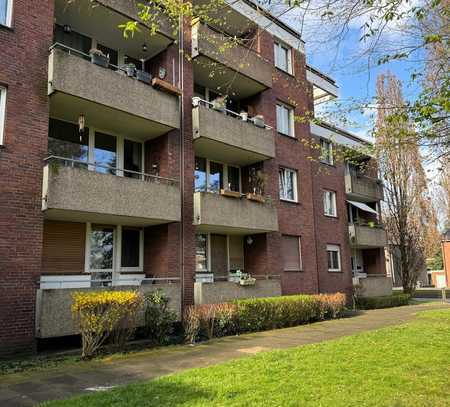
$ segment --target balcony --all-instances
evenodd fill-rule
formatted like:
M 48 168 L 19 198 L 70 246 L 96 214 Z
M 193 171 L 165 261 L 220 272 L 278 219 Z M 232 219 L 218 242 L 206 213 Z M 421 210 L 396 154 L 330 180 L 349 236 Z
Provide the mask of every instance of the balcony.
M 383 185 L 381 181 L 377 179 L 369 177 L 363 174 L 359 173 L 355 171 L 350 170 L 345 173 L 345 184 L 346 192 L 351 198 L 366 202 L 370 202 L 379 201 L 384 199 Z
M 180 127 L 180 117 L 178 97 L 158 90 L 147 84 L 130 77 L 120 70 L 116 71 L 89 62 L 90 56 L 59 44 L 51 48 L 49 59 L 49 74 L 48 93 L 50 97 L 50 116 L 57 119 L 77 123 L 80 114 L 84 115 L 89 126 L 94 120 L 96 127 L 108 132 L 123 134 L 143 140 L 152 139 Z
M 194 224 L 198 226 L 198 232 L 203 233 L 209 232 L 214 233 L 247 234 L 251 234 L 273 232 L 278 230 L 278 220 L 276 207 L 270 202 L 255 202 L 244 197 L 238 198 L 227 197 L 217 194 L 205 192 L 196 192 L 194 195 Z
M 139 58 L 142 44 L 146 42 L 148 49 L 145 57 L 152 57 L 167 48 L 175 40 L 174 31 L 167 16 L 162 13 L 157 14 L 157 31 L 152 33 L 151 23 L 147 24 L 141 21 L 138 16 L 139 10 L 135 2 L 119 0 L 80 0 L 68 2 L 67 0 L 55 0 L 55 22 L 60 25 L 70 26 L 73 30 L 95 39 L 100 43 L 109 47 L 122 50 L 128 55 Z M 119 25 L 123 24 L 129 21 L 138 21 L 139 31 L 135 33 L 132 40 L 124 37 Z
M 338 87 L 333 79 L 308 65 L 306 67 L 306 75 L 307 79 L 313 86 L 313 93 L 314 103 L 317 104 L 328 101 L 334 99 L 338 97 Z
M 177 181 L 130 171 L 114 169 L 89 163 L 57 157 L 48 157 L 43 173 L 43 200 L 42 207 L 45 218 L 55 220 L 79 222 L 92 222 L 110 224 L 126 224 L 132 226 L 147 226 L 179 221 L 181 217 L 180 191 Z M 129 173 L 136 178 L 114 175 L 122 172 Z M 94 166 L 110 173 L 100 173 L 90 169 Z
M 373 226 L 357 224 L 350 224 L 349 229 L 350 243 L 351 247 L 363 249 L 366 248 L 374 248 L 385 247 L 387 244 L 387 239 L 386 232 L 381 225 L 375 225 Z
M 76 286 L 76 288 L 43 288 L 42 281 L 40 287 L 37 291 L 36 298 L 36 336 L 39 338 L 45 338 L 58 337 L 79 334 L 79 329 L 72 316 L 71 310 L 72 300 L 72 295 L 76 292 L 105 291 L 136 290 L 136 285 L 123 285 L 119 287 L 105 287 L 86 288 L 86 286 Z M 169 308 L 176 313 L 178 318 L 181 316 L 181 291 L 178 279 L 145 279 L 138 288 L 138 291 L 144 294 L 162 290 L 169 300 Z M 143 313 L 139 313 L 136 323 L 137 326 L 144 326 L 144 318 Z M 82 279 L 87 277 L 89 285 L 90 274 L 72 277 Z
M 227 110 L 219 111 L 213 109 L 210 103 L 194 98 L 193 119 L 193 123 L 195 150 L 197 155 L 219 161 L 237 165 L 248 165 L 275 157 L 275 143 L 272 129 L 267 126 L 258 127 L 250 119 L 243 121 L 241 117 L 236 113 Z
M 254 51 L 233 41 L 233 39 L 217 32 L 203 24 L 197 23 L 192 26 L 192 56 L 194 60 L 194 74 L 196 83 L 222 93 L 233 94 L 236 99 L 242 99 L 257 94 L 266 89 L 272 87 L 272 65 L 261 57 Z
M 255 285 L 249 286 L 242 286 L 235 282 L 225 281 L 214 281 L 213 283 L 197 282 L 194 283 L 194 300 L 195 304 L 203 304 L 224 303 L 239 299 L 252 298 L 258 298 L 279 296 L 282 294 L 281 287 L 281 281 L 278 279 L 261 279 L 255 275 L 256 280 Z

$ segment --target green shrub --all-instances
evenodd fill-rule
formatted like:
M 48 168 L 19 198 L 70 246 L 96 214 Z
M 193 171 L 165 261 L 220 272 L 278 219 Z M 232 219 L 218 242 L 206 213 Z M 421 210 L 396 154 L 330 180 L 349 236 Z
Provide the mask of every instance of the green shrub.
M 330 295 L 299 295 L 275 297 L 251 299 L 239 300 L 234 302 L 236 305 L 238 332 L 253 332 L 294 326 L 328 318 L 335 318 L 339 316 L 345 308 L 346 298 L 344 294 L 337 293 Z
M 394 294 L 392 295 L 376 297 L 357 297 L 356 302 L 357 308 L 366 310 L 371 309 L 376 309 L 394 307 L 408 305 L 410 298 L 410 294 Z
M 145 294 L 144 298 L 145 314 L 145 318 L 144 335 L 148 338 L 155 344 L 159 345 L 166 344 L 170 335 L 173 330 L 173 326 L 177 319 L 176 313 L 170 310 L 168 305 L 169 301 L 168 297 L 160 290 L 154 292 Z

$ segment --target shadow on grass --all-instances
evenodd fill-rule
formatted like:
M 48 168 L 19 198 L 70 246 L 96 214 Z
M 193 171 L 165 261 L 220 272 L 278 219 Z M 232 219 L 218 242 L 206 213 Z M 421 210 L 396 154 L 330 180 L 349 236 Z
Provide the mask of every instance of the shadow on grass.
M 89 407 L 93 406 L 98 407 L 123 406 L 130 407 L 153 406 L 170 406 L 193 405 L 206 403 L 210 400 L 214 399 L 214 394 L 199 388 L 166 378 L 162 381 L 157 379 L 148 382 L 123 386 L 107 391 L 76 397 L 71 399 L 51 401 L 38 405 L 44 407 Z

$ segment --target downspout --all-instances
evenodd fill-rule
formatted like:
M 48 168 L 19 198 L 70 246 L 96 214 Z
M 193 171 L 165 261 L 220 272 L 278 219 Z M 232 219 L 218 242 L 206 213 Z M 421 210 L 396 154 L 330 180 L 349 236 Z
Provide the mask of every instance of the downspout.
M 184 34 L 184 20 L 183 15 L 180 15 L 179 20 L 179 36 L 178 57 L 179 87 L 181 91 L 181 95 L 179 100 L 180 106 L 180 163 L 180 185 L 181 205 L 180 246 L 180 250 L 181 296 L 181 318 L 183 314 L 184 303 L 185 281 L 184 251 L 185 247 L 184 241 L 185 237 L 184 228 L 184 171 L 184 66 L 183 62 Z

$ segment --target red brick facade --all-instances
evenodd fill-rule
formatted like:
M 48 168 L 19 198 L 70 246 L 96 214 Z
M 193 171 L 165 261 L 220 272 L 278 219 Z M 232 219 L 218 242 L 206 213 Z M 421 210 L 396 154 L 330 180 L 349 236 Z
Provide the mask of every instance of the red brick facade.
M 47 153 L 49 112 L 47 92 L 48 49 L 52 39 L 53 17 L 53 1 L 31 2 L 16 0 L 14 4 L 13 29 L 0 27 L 0 85 L 7 87 L 8 91 L 4 147 L 0 147 L 0 175 L 8 174 L 0 179 L 0 351 L 6 353 L 14 349 L 25 350 L 33 348 L 36 282 L 41 274 L 69 274 L 83 271 L 85 235 L 84 223 L 66 225 L 72 236 L 69 241 L 56 243 L 65 223 L 44 221 L 41 208 L 42 162 Z M 295 121 L 295 139 L 276 133 L 276 102 L 280 101 L 295 108 L 295 117 L 307 117 L 313 109 L 311 85 L 307 82 L 305 54 L 292 50 L 293 76 L 273 67 L 273 86 L 246 101 L 254 111 L 263 115 L 266 123 L 274 129 L 276 157 L 261 164 L 269 179 L 266 192 L 278 212 L 279 233 L 251 235 L 252 245 L 244 243 L 245 268 L 250 274 L 280 276 L 283 294 L 331 292 L 341 291 L 351 294 L 352 286 L 343 164 L 328 166 L 313 161 L 312 138 L 308 121 Z M 194 93 L 193 62 L 178 53 L 178 45 L 172 45 L 153 60 L 153 75 L 157 75 L 154 66 L 166 67 L 167 75 L 184 92 L 180 98 L 181 128 L 145 143 L 145 172 L 179 181 L 182 199 L 181 222 L 146 227 L 144 231 L 144 270 L 146 277 L 181 277 L 182 304 L 194 304 L 195 254 L 195 238 L 196 228 L 193 224 L 193 196 L 195 157 L 192 126 L 192 97 Z M 302 271 L 284 271 L 281 250 L 282 235 L 299 236 L 301 243 Z M 298 203 L 279 201 L 279 166 L 297 170 Z M 274 40 L 267 31 L 261 31 L 255 46 L 263 58 L 274 64 Z M 326 244 L 340 245 L 342 273 L 328 273 Z M 337 192 L 337 219 L 323 215 L 323 193 L 325 189 Z M 185 55 L 191 55 L 191 23 L 186 22 L 181 40 Z M 60 255 L 70 257 L 70 265 L 64 271 Z M 381 256 L 376 266 L 384 268 Z
M 7 88 L 6 114 L 4 140 L 4 146 L 0 147 L 0 340 L 0 353 L 6 353 L 18 350 L 31 350 L 34 342 L 34 318 L 36 283 L 41 271 L 41 263 L 43 220 L 41 209 L 42 161 L 47 150 L 48 116 L 47 81 L 48 49 L 51 43 L 53 24 L 53 1 L 32 2 L 23 0 L 14 1 L 12 28 L 0 27 L 0 85 Z

